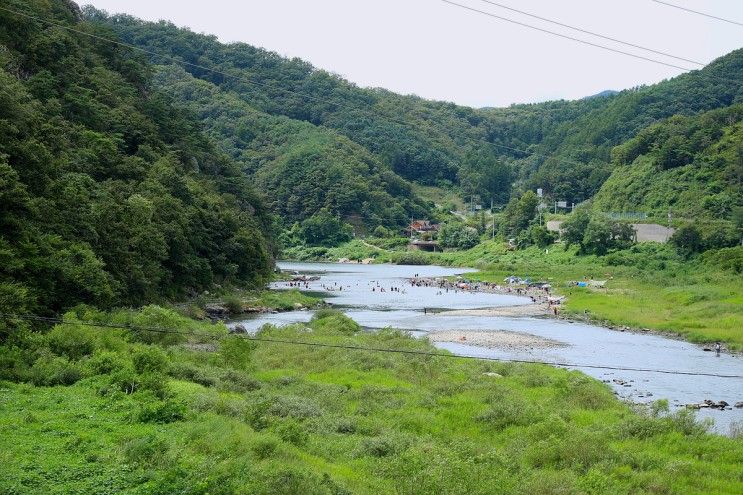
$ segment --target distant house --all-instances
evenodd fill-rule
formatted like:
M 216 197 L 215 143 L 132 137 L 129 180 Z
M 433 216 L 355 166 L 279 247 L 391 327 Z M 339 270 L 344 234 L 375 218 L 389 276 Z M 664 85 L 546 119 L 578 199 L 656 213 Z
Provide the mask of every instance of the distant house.
M 439 224 L 434 224 L 427 220 L 413 220 L 407 230 L 408 233 L 413 232 L 417 233 L 434 232 L 439 232 Z

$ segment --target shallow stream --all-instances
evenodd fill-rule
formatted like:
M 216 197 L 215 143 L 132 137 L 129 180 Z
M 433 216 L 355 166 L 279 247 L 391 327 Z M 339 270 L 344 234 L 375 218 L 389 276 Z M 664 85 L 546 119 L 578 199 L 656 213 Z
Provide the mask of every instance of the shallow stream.
M 543 348 L 485 348 L 462 343 L 440 342 L 436 346 L 460 355 L 508 359 L 543 361 L 569 364 L 591 376 L 607 382 L 621 398 L 640 403 L 668 398 L 672 410 L 690 403 L 699 403 L 706 399 L 717 401 L 723 400 L 732 405 L 743 400 L 743 379 L 640 371 L 607 370 L 579 366 L 584 365 L 652 369 L 669 371 L 743 376 L 743 358 L 724 353 L 718 356 L 691 343 L 650 334 L 619 331 L 597 326 L 546 317 L 454 316 L 438 311 L 447 309 L 474 309 L 533 304 L 528 297 L 478 292 L 454 291 L 445 292 L 433 287 L 414 287 L 408 281 L 413 277 L 440 277 L 462 275 L 474 270 L 433 266 L 374 265 L 281 262 L 279 268 L 305 275 L 319 275 L 321 279 L 309 282 L 303 290 L 322 293 L 329 303 L 344 310 L 347 315 L 366 328 L 375 329 L 389 327 L 405 330 L 422 337 L 433 331 L 446 330 L 483 332 L 505 330 L 546 338 L 565 345 Z M 251 333 L 267 323 L 278 325 L 309 321 L 313 312 L 304 310 L 262 315 L 232 322 L 231 325 L 241 324 Z M 698 418 L 713 418 L 716 432 L 727 434 L 733 421 L 743 421 L 743 409 L 699 409 Z M 277 289 L 289 288 L 286 282 L 272 284 Z M 401 290 L 391 291 L 392 286 Z

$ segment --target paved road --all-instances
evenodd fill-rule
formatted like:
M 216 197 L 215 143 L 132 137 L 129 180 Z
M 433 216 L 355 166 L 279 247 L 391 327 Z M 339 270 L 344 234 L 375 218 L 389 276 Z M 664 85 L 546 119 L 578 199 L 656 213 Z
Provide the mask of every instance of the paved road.
M 666 242 L 676 229 L 666 227 L 658 224 L 631 224 L 637 233 L 637 238 L 638 242 L 648 242 L 652 241 L 657 242 Z M 562 221 L 553 220 L 547 222 L 547 229 L 551 231 L 559 231 Z

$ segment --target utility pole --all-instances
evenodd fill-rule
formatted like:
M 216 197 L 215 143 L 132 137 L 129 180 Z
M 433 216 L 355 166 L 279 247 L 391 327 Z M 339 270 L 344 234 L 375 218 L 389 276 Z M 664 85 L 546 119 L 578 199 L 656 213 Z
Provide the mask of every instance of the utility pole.
M 493 200 L 491 197 L 491 212 L 492 232 L 492 240 L 494 240 L 495 232 L 494 210 L 493 207 Z
M 672 217 L 671 207 L 669 207 L 668 214 L 668 224 L 667 228 L 668 228 L 666 235 L 666 241 L 668 241 L 670 237 L 670 231 L 671 227 Z

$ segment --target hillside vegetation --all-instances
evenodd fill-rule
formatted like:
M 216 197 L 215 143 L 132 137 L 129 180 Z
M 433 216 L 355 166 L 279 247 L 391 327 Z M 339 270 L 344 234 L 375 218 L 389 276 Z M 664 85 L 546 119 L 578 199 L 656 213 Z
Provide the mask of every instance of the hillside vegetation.
M 643 211 L 661 217 L 671 209 L 676 216 L 687 218 L 705 218 L 712 219 L 729 218 L 734 208 L 743 205 L 743 105 L 736 105 L 691 117 L 677 116 L 642 130 L 637 136 L 613 150 L 614 171 L 594 199 L 594 208 L 605 211 Z
M 5 312 L 56 311 L 84 301 L 101 306 L 137 304 L 211 287 L 215 283 L 263 284 L 270 273 L 274 251 L 271 217 L 265 204 L 235 162 L 221 152 L 201 133 L 198 121 L 191 114 L 171 104 L 170 98 L 151 87 L 151 67 L 132 51 L 2 11 L 0 15 L 0 191 L 2 197 L 0 251 L 0 306 Z M 80 12 L 66 2 L 23 1 L 14 6 L 93 34 L 101 31 L 80 21 Z
M 287 225 L 303 220 L 324 209 L 343 218 L 372 228 L 379 225 L 404 225 L 411 216 L 425 216 L 428 212 L 426 204 L 417 198 L 409 183 L 397 175 L 377 157 L 361 146 L 332 130 L 289 118 L 273 116 L 252 107 L 233 93 L 222 91 L 214 84 L 197 79 L 176 66 L 160 66 L 155 78 L 155 84 L 198 116 L 210 135 L 221 148 L 241 164 L 246 175 L 254 178 L 257 186 L 266 192 L 268 203 Z
M 738 50 L 716 60 L 704 68 L 655 85 L 634 88 L 599 98 L 513 106 L 501 109 L 474 109 L 449 103 L 429 101 L 412 96 L 401 96 L 384 90 L 362 88 L 298 59 L 289 59 L 242 43 L 222 44 L 215 37 L 195 33 L 164 22 L 144 22 L 127 15 L 110 16 L 89 8 L 86 16 L 111 28 L 125 41 L 180 61 L 216 69 L 222 74 L 187 65 L 183 68 L 196 77 L 208 81 L 260 111 L 333 129 L 364 147 L 403 178 L 423 184 L 461 186 L 463 194 L 479 194 L 484 201 L 507 202 L 514 180 L 518 189 L 542 187 L 550 197 L 569 201 L 585 201 L 597 192 L 612 171 L 611 148 L 629 139 L 649 125 L 677 114 L 690 115 L 742 102 L 743 50 Z M 165 63 L 163 57 L 152 57 L 155 63 Z

